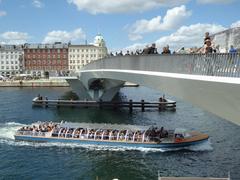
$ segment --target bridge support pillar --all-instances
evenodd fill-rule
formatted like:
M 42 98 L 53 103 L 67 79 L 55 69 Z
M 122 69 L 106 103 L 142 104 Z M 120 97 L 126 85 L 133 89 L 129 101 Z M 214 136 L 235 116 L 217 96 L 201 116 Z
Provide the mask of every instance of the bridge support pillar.
M 114 97 L 119 91 L 121 87 L 122 87 L 124 83 L 123 81 L 113 80 L 107 80 L 109 79 L 104 80 L 103 87 L 104 88 L 98 89 L 89 89 L 89 85 L 87 83 L 87 85 L 79 79 L 67 79 L 67 81 L 75 93 L 79 96 L 80 100 L 86 100 L 86 99 L 90 100 L 99 101 L 100 99 L 103 101 L 111 101 Z

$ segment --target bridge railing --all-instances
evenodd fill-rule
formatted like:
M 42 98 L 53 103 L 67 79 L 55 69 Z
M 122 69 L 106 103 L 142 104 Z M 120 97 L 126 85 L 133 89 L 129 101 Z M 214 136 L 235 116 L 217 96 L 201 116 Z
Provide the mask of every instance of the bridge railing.
M 95 61 L 83 67 L 82 70 L 107 69 L 130 70 L 153 71 L 159 72 L 178 73 L 184 74 L 205 75 L 212 76 L 235 77 L 240 77 L 240 54 L 231 54 L 227 53 L 223 54 L 217 53 L 212 54 L 184 54 L 162 55 L 157 55 L 119 56 L 106 58 Z

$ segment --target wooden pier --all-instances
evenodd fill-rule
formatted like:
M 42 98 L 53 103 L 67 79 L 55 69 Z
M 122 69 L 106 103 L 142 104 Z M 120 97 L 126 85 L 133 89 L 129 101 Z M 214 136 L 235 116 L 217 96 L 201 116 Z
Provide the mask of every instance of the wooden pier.
M 118 109 L 121 108 L 128 108 L 131 113 L 134 109 L 139 109 L 143 112 L 147 109 L 155 109 L 159 111 L 168 110 L 176 110 L 176 101 L 174 101 L 167 99 L 159 98 L 159 101 L 153 102 L 149 102 L 142 100 L 138 102 L 131 100 L 123 102 L 117 102 L 111 101 L 113 102 L 99 101 L 92 101 L 66 100 L 56 100 L 40 99 L 37 97 L 32 100 L 32 105 L 35 106 L 43 107 L 47 108 L 50 107 L 54 107 L 61 108 L 59 107 L 86 108 L 94 107 L 99 109 L 106 108 Z

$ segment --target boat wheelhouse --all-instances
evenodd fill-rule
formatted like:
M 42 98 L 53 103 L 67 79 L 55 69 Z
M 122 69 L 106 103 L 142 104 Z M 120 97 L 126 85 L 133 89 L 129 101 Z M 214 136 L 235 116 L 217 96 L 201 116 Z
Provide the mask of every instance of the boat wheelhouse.
M 95 145 L 120 146 L 137 147 L 158 148 L 162 148 L 181 147 L 188 146 L 200 143 L 207 140 L 210 137 L 206 134 L 203 134 L 195 131 L 189 132 L 183 129 L 167 130 L 162 127 L 146 126 L 122 125 L 115 124 L 79 123 L 67 123 L 39 122 L 31 125 L 23 127 L 18 130 L 15 135 L 15 139 L 18 140 L 40 142 L 52 142 L 75 143 Z

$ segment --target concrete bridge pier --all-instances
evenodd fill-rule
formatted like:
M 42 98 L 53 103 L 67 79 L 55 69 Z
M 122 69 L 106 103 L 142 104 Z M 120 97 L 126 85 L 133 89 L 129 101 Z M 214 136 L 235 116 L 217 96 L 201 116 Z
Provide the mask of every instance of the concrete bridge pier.
M 71 78 L 66 79 L 69 84 L 75 93 L 79 96 L 80 100 L 90 100 L 99 101 L 100 99 L 104 101 L 111 101 L 118 92 L 125 82 L 125 81 L 116 80 L 108 79 L 99 79 L 91 78 L 93 79 L 88 79 L 88 81 L 85 81 L 84 78 L 80 78 L 74 77 L 76 78 L 71 77 Z

